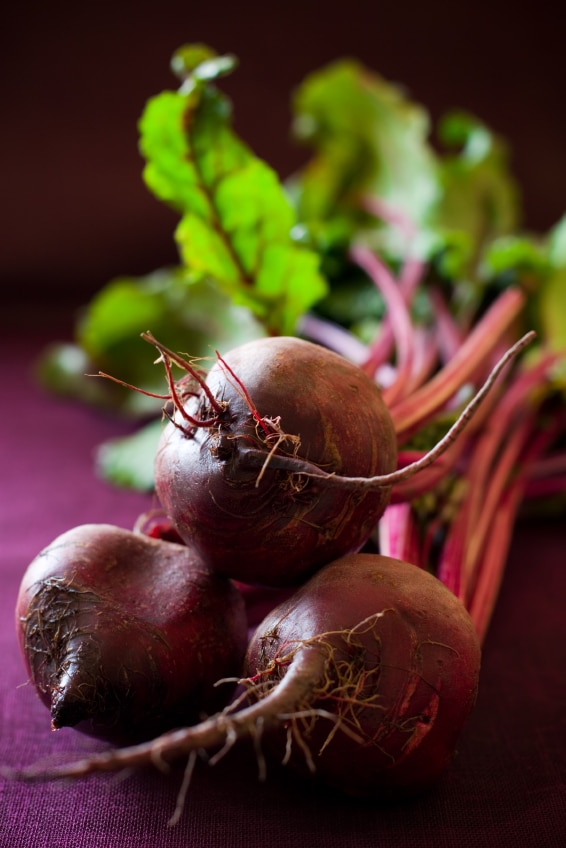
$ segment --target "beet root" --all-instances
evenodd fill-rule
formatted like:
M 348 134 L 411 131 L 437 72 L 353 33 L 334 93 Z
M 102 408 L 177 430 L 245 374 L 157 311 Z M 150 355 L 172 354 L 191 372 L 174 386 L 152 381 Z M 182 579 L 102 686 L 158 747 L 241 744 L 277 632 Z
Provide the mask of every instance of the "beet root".
M 247 671 L 260 704 L 293 672 L 294 664 L 321 668 L 295 709 L 298 714 L 265 735 L 265 747 L 300 773 L 312 773 L 329 785 L 354 796 L 389 796 L 419 792 L 436 782 L 452 760 L 457 740 L 476 699 L 480 665 L 480 647 L 472 622 L 463 605 L 435 577 L 407 563 L 376 555 L 362 554 L 342 559 L 324 568 L 307 586 L 277 608 L 261 623 L 248 649 Z
M 199 750 L 215 751 L 212 764 L 240 738 L 252 737 L 266 754 L 345 793 L 361 797 L 393 798 L 415 794 L 432 786 L 449 767 L 458 738 L 476 699 L 480 662 L 480 645 L 469 615 L 461 603 L 435 577 L 407 563 L 378 555 L 360 554 L 343 558 L 326 566 L 264 619 L 250 643 L 247 657 L 249 706 L 234 704 L 200 724 L 172 732 L 138 746 L 110 751 L 47 771 L 31 770 L 26 777 L 80 777 L 95 772 L 116 770 L 190 755 L 193 759 Z
M 397 459 L 395 429 L 378 387 L 362 370 L 333 352 L 297 338 L 279 337 L 254 341 L 234 349 L 214 363 L 203 386 L 178 384 L 177 407 L 158 444 L 155 465 L 156 493 L 185 543 L 195 547 L 212 568 L 241 582 L 277 586 L 294 586 L 327 562 L 361 548 L 372 533 L 389 500 L 390 486 L 370 490 L 339 490 L 322 479 L 297 473 L 302 460 L 328 474 L 369 477 L 394 471 Z M 160 347 L 165 362 L 170 355 Z
M 121 742 L 149 738 L 176 726 L 184 726 L 222 708 L 233 694 L 231 686 L 215 686 L 219 678 L 239 676 L 247 640 L 247 624 L 243 600 L 231 582 L 210 572 L 189 547 L 143 536 L 114 526 L 89 524 L 76 527 L 56 539 L 34 559 L 23 576 L 16 608 L 17 629 L 22 652 L 32 683 L 51 713 L 52 727 L 73 726 L 90 735 Z

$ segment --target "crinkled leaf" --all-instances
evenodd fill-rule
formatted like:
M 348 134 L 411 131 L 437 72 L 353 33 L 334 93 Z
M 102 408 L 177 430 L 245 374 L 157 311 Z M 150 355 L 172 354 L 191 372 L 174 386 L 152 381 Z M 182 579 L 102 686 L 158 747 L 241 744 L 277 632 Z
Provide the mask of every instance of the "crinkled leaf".
M 473 250 L 473 256 L 477 258 L 483 245 L 493 238 L 511 233 L 517 228 L 520 209 L 520 201 L 516 183 L 510 172 L 506 144 L 483 124 L 470 115 L 460 112 L 447 115 L 439 124 L 439 135 L 442 143 L 449 149 L 455 149 L 456 153 L 448 153 L 440 159 L 440 176 L 441 192 L 432 220 L 437 231 L 466 233 Z
M 516 234 L 496 239 L 488 246 L 483 259 L 483 275 L 485 284 L 492 289 L 503 284 L 519 285 L 529 294 L 525 310 L 527 323 L 536 329 L 544 346 L 557 350 L 566 349 L 566 218 L 563 218 L 551 231 L 546 240 L 527 234 Z
M 293 187 L 301 219 L 306 223 L 334 219 L 337 215 L 350 213 L 354 229 L 359 221 L 358 201 L 361 193 L 372 194 L 419 226 L 426 218 L 437 197 L 438 185 L 436 160 L 428 144 L 429 121 L 427 113 L 419 106 L 409 101 L 402 91 L 356 61 L 344 60 L 332 64 L 306 78 L 294 98 L 294 135 L 314 149 L 314 156 L 294 181 Z
M 505 143 L 472 116 L 459 112 L 447 116 L 439 126 L 440 139 L 447 152 L 436 155 L 429 142 L 429 118 L 426 110 L 409 99 L 405 92 L 353 61 L 339 61 L 306 78 L 294 99 L 296 135 L 314 149 L 314 154 L 303 170 L 292 179 L 289 191 L 315 243 L 324 251 L 330 233 L 347 245 L 348 238 L 366 236 L 375 249 L 390 257 L 402 259 L 407 249 L 407 227 L 415 227 L 416 235 L 411 249 L 426 258 L 434 257 L 440 274 L 450 279 L 476 276 L 483 248 L 491 239 L 515 231 L 520 208 L 517 186 L 511 175 Z M 405 226 L 385 225 L 378 226 L 360 212 L 359 201 L 362 194 L 373 196 Z
M 154 459 L 157 446 L 163 427 L 162 420 L 154 420 L 131 435 L 106 441 L 97 448 L 95 456 L 95 467 L 99 476 L 117 486 L 140 491 L 152 491 L 154 487 Z
M 225 352 L 234 346 L 265 335 L 265 329 L 246 307 L 236 305 L 210 278 L 195 282 L 181 268 L 156 272 L 141 278 L 130 277 L 118 278 L 107 285 L 92 300 L 77 326 L 77 347 L 48 351 L 41 366 L 45 383 L 60 393 L 76 395 L 93 403 L 118 407 L 130 414 L 144 414 L 159 409 L 162 403 L 137 392 L 125 389 L 108 380 L 83 376 L 100 370 L 145 390 L 162 393 L 167 391 L 163 368 L 154 364 L 155 351 L 139 337 L 141 333 L 148 330 L 168 347 L 199 357 L 213 356 L 215 348 Z
M 271 332 L 293 332 L 297 320 L 303 312 L 324 295 L 327 287 L 320 273 L 318 256 L 293 240 L 291 234 L 295 221 L 294 212 L 275 172 L 254 154 L 233 132 L 230 125 L 230 106 L 227 100 L 210 82 L 217 73 L 226 72 L 226 64 L 209 54 L 202 65 L 194 66 L 195 56 L 186 59 L 182 50 L 175 55 L 185 74 L 184 83 L 179 92 L 164 92 L 148 102 L 140 123 L 140 145 L 147 162 L 144 172 L 146 183 L 156 196 L 176 209 L 182 215 L 175 234 L 183 264 L 192 274 L 211 277 L 236 302 L 244 303 L 262 319 Z M 296 298 L 296 276 L 286 277 L 289 268 L 301 273 L 301 299 Z M 277 281 L 270 284 L 264 279 L 267 267 Z

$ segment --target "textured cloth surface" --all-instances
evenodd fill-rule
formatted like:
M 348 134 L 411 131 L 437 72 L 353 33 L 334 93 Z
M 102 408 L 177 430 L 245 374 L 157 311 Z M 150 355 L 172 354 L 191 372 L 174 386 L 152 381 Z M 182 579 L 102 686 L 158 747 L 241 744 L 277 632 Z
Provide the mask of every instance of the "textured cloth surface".
M 266 783 L 258 783 L 254 753 L 244 745 L 213 768 L 198 765 L 181 820 L 174 828 L 167 827 L 182 779 L 183 765 L 164 774 L 152 768 L 124 776 L 98 777 L 75 783 L 25 784 L 0 776 L 0 848 L 265 848 L 375 848 L 379 846 L 410 848 L 560 848 L 566 844 L 566 617 L 564 613 L 566 528 L 560 522 L 529 519 L 518 527 L 494 621 L 485 644 L 479 701 L 462 737 L 457 758 L 445 780 L 429 795 L 407 803 L 386 806 L 351 801 L 306 783 L 297 783 L 283 770 L 271 769 Z M 14 606 L 21 574 L 34 556 L 60 533 L 80 523 L 108 521 L 127 528 L 152 499 L 113 489 L 93 477 L 92 450 L 102 439 L 128 431 L 127 424 L 46 395 L 34 386 L 29 365 L 51 332 L 10 338 L 9 330 L 0 342 L 0 369 L 3 398 L 0 420 L 1 480 L 0 623 L 0 763 L 3 768 L 76 757 L 105 746 L 72 730 L 50 731 L 48 714 L 28 684 L 15 637 Z M 251 614 L 257 618 L 266 601 L 257 591 L 250 599 Z

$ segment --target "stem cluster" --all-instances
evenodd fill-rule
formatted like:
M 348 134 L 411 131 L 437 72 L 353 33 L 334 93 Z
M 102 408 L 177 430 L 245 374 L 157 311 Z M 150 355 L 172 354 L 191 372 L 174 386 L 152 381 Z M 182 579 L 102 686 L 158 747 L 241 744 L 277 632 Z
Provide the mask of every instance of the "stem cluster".
M 554 371 L 563 356 L 539 350 L 529 361 L 519 357 L 496 382 L 496 378 L 535 334 L 527 334 L 493 367 L 525 313 L 526 296 L 518 287 L 505 289 L 481 316 L 458 323 L 440 288 L 427 283 L 427 293 L 434 311 L 434 327 L 416 323 L 412 314 L 412 299 L 424 279 L 426 268 L 409 254 L 396 275 L 368 246 L 353 245 L 350 258 L 364 270 L 383 296 L 388 311 L 375 339 L 363 350 L 344 332 L 328 336 L 345 355 L 355 357 L 367 374 L 386 381 L 383 392 L 395 425 L 399 449 L 399 469 L 386 480 L 394 486 L 390 504 L 380 522 L 375 538 L 381 553 L 408 561 L 432 572 L 460 598 L 472 616 L 478 634 L 483 641 L 496 602 L 515 522 L 525 499 L 558 496 L 566 491 L 566 458 L 559 446 L 566 422 L 561 402 L 553 406 L 555 396 Z M 325 327 L 319 322 L 305 326 L 324 344 Z M 371 199 L 365 205 L 381 217 L 388 213 Z M 399 222 L 409 239 L 413 234 L 408 222 Z M 475 392 L 467 407 L 466 398 Z

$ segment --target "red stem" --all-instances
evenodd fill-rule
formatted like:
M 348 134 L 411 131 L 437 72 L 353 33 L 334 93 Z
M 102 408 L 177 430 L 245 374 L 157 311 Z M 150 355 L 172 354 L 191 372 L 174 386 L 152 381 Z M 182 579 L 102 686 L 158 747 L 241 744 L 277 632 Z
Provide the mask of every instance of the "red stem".
M 478 556 L 478 564 L 473 591 L 467 603 L 479 636 L 483 640 L 496 603 L 514 527 L 515 520 L 523 499 L 525 486 L 530 468 L 547 449 L 562 428 L 558 421 L 554 421 L 552 426 L 542 430 L 535 430 L 535 420 L 534 415 L 531 421 L 534 433 L 517 464 L 517 473 L 500 497 L 488 537 L 483 549 Z
M 379 522 L 378 529 L 379 554 L 393 557 L 418 566 L 422 565 L 419 555 L 418 534 L 411 503 L 399 503 L 387 507 Z
M 485 640 L 486 632 L 494 610 L 502 580 L 518 509 L 521 501 L 523 487 L 520 482 L 516 482 L 500 497 L 492 522 L 492 531 L 483 552 L 481 570 L 478 575 L 473 595 L 469 600 L 467 606 L 481 643 Z
M 478 515 L 475 502 L 471 498 L 467 531 L 463 540 L 465 553 L 462 565 L 462 576 L 460 592 L 461 600 L 468 606 L 471 590 L 477 579 L 478 568 L 483 569 L 482 554 L 486 547 L 487 539 L 505 489 L 513 475 L 520 455 L 532 431 L 533 421 L 530 416 L 517 423 L 505 440 L 501 454 L 496 464 L 491 468 L 488 484 L 480 491 L 479 487 L 474 488 L 474 483 L 470 482 L 470 493 L 476 496 L 476 501 L 481 495 L 481 510 Z M 478 451 L 470 463 L 472 469 L 478 460 Z
M 464 557 L 464 541 L 469 523 L 469 504 L 465 499 L 450 525 L 443 544 L 437 568 L 436 575 L 440 581 L 458 597 L 462 600 L 462 565 Z
M 389 407 L 396 399 L 402 390 L 403 384 L 409 377 L 412 372 L 414 331 L 410 314 L 398 284 L 390 270 L 373 251 L 362 245 L 354 245 L 350 251 L 351 258 L 364 270 L 373 281 L 383 296 L 386 303 L 388 316 L 395 344 L 397 363 L 397 372 L 395 382 L 384 391 L 384 399 Z M 374 373 L 375 369 L 372 353 L 372 347 L 367 361 L 362 366 L 363 370 Z
M 495 302 L 468 336 L 456 354 L 444 368 L 424 386 L 410 397 L 401 401 L 390 409 L 398 436 L 406 438 L 447 403 L 447 402 L 481 365 L 484 365 L 525 305 L 525 296 L 517 289 L 507 289 Z
M 443 361 L 450 361 L 456 354 L 463 343 L 464 339 L 464 335 L 457 323 L 454 319 L 440 291 L 435 287 L 430 287 L 428 291 L 434 311 L 436 329 L 438 341 L 438 345 L 442 353 Z
M 475 459 L 470 468 L 471 490 L 471 526 L 475 527 L 479 519 L 479 515 L 485 508 L 485 491 L 492 473 L 492 467 L 497 452 L 513 432 L 515 416 L 524 415 L 526 405 L 530 412 L 532 401 L 529 395 L 540 387 L 554 361 L 554 356 L 545 356 L 535 365 L 520 373 L 508 387 L 497 408 L 487 421 L 478 437 L 479 441 L 475 454 Z

